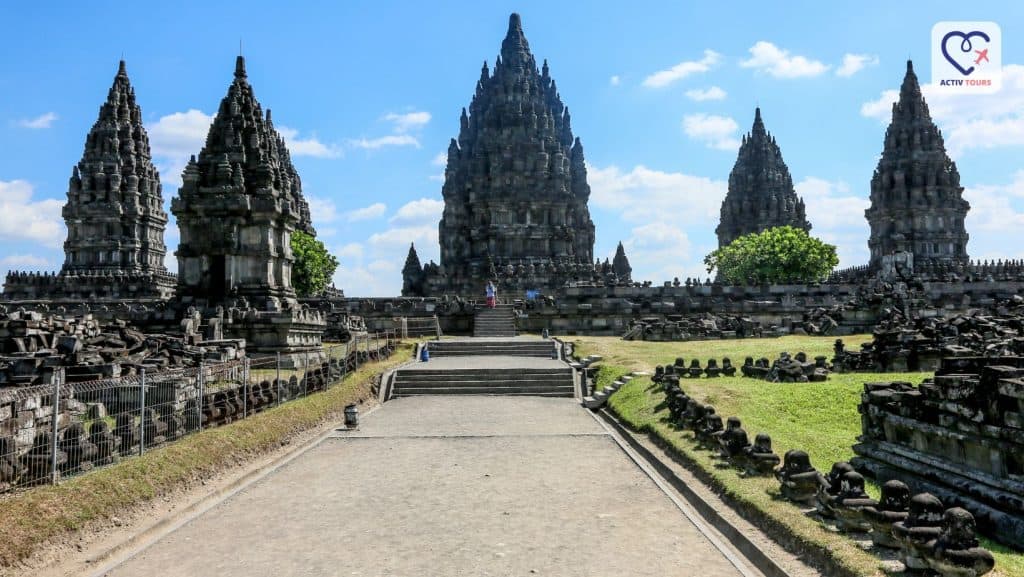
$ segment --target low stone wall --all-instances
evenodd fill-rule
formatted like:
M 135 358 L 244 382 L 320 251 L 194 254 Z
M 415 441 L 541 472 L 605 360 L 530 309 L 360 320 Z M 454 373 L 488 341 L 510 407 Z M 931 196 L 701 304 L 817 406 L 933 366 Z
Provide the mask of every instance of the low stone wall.
M 878 478 L 880 482 L 898 478 L 917 492 L 926 491 L 939 497 L 945 505 L 963 507 L 974 515 L 982 532 L 1001 542 L 1024 549 L 1024 357 L 960 357 L 943 359 L 936 376 L 915 387 L 906 382 L 866 383 L 861 403 L 862 435 L 853 449 L 858 456 L 852 462 L 855 467 Z
M 500 300 L 516 304 L 520 312 L 518 327 L 521 332 L 540 332 L 546 328 L 554 334 L 624 335 L 635 320 L 642 318 L 666 319 L 671 315 L 695 315 L 708 313 L 741 316 L 766 326 L 779 326 L 788 332 L 819 309 L 840 314 L 834 334 L 838 335 L 871 332 L 885 307 L 910 306 L 923 316 L 964 312 L 976 307 L 992 306 L 1001 299 L 1007 299 L 1024 290 L 1024 282 L 1011 281 L 995 282 L 924 282 L 905 297 L 893 297 L 892 291 L 855 283 L 808 285 L 736 286 L 711 285 L 679 286 L 571 286 L 532 301 L 499 293 Z M 370 328 L 379 322 L 390 322 L 396 316 L 437 316 L 445 334 L 471 334 L 473 310 L 483 305 L 483 296 L 422 298 L 417 297 L 349 298 L 337 302 L 338 306 L 363 317 Z

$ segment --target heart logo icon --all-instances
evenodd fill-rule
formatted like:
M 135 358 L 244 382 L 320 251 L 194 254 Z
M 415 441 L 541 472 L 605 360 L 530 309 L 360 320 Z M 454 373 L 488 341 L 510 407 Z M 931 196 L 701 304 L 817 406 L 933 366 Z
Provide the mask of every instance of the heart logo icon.
M 971 39 L 975 37 L 981 38 L 987 43 L 991 41 L 989 35 L 981 31 L 975 30 L 967 33 L 960 31 L 949 31 L 943 38 L 941 44 L 941 51 L 946 60 L 964 76 L 968 76 L 976 69 L 973 65 L 965 69 L 950 53 L 947 48 L 950 40 L 956 38 L 960 39 L 959 52 L 966 54 L 970 54 L 973 48 Z

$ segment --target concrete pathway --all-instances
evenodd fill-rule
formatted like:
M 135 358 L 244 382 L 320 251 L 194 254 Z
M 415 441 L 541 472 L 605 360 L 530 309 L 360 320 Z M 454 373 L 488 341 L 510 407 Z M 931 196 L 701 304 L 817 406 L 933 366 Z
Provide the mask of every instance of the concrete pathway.
M 427 396 L 394 400 L 364 419 L 360 432 L 338 432 L 295 460 L 161 540 L 108 574 L 114 576 L 158 575 L 162 577 L 209 575 L 220 577 L 279 576 L 486 576 L 490 575 L 613 576 L 732 576 L 741 574 L 621 450 L 601 426 L 572 399 L 478 396 L 448 397 Z

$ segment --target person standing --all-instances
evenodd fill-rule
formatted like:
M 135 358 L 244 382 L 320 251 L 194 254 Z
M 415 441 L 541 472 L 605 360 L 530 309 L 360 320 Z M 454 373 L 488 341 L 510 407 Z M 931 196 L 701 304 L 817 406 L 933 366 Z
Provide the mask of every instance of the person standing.
M 488 281 L 485 291 L 486 291 L 486 299 L 488 308 L 495 308 L 496 304 L 496 289 L 492 281 Z

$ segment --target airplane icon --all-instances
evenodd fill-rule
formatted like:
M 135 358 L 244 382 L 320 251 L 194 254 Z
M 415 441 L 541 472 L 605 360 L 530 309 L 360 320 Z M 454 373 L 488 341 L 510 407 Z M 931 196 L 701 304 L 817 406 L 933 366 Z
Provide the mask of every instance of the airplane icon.
M 989 62 L 988 54 L 988 50 L 987 48 L 983 50 L 975 50 L 974 52 L 979 55 L 977 59 L 974 62 L 975 65 L 980 65 L 981 61 Z

